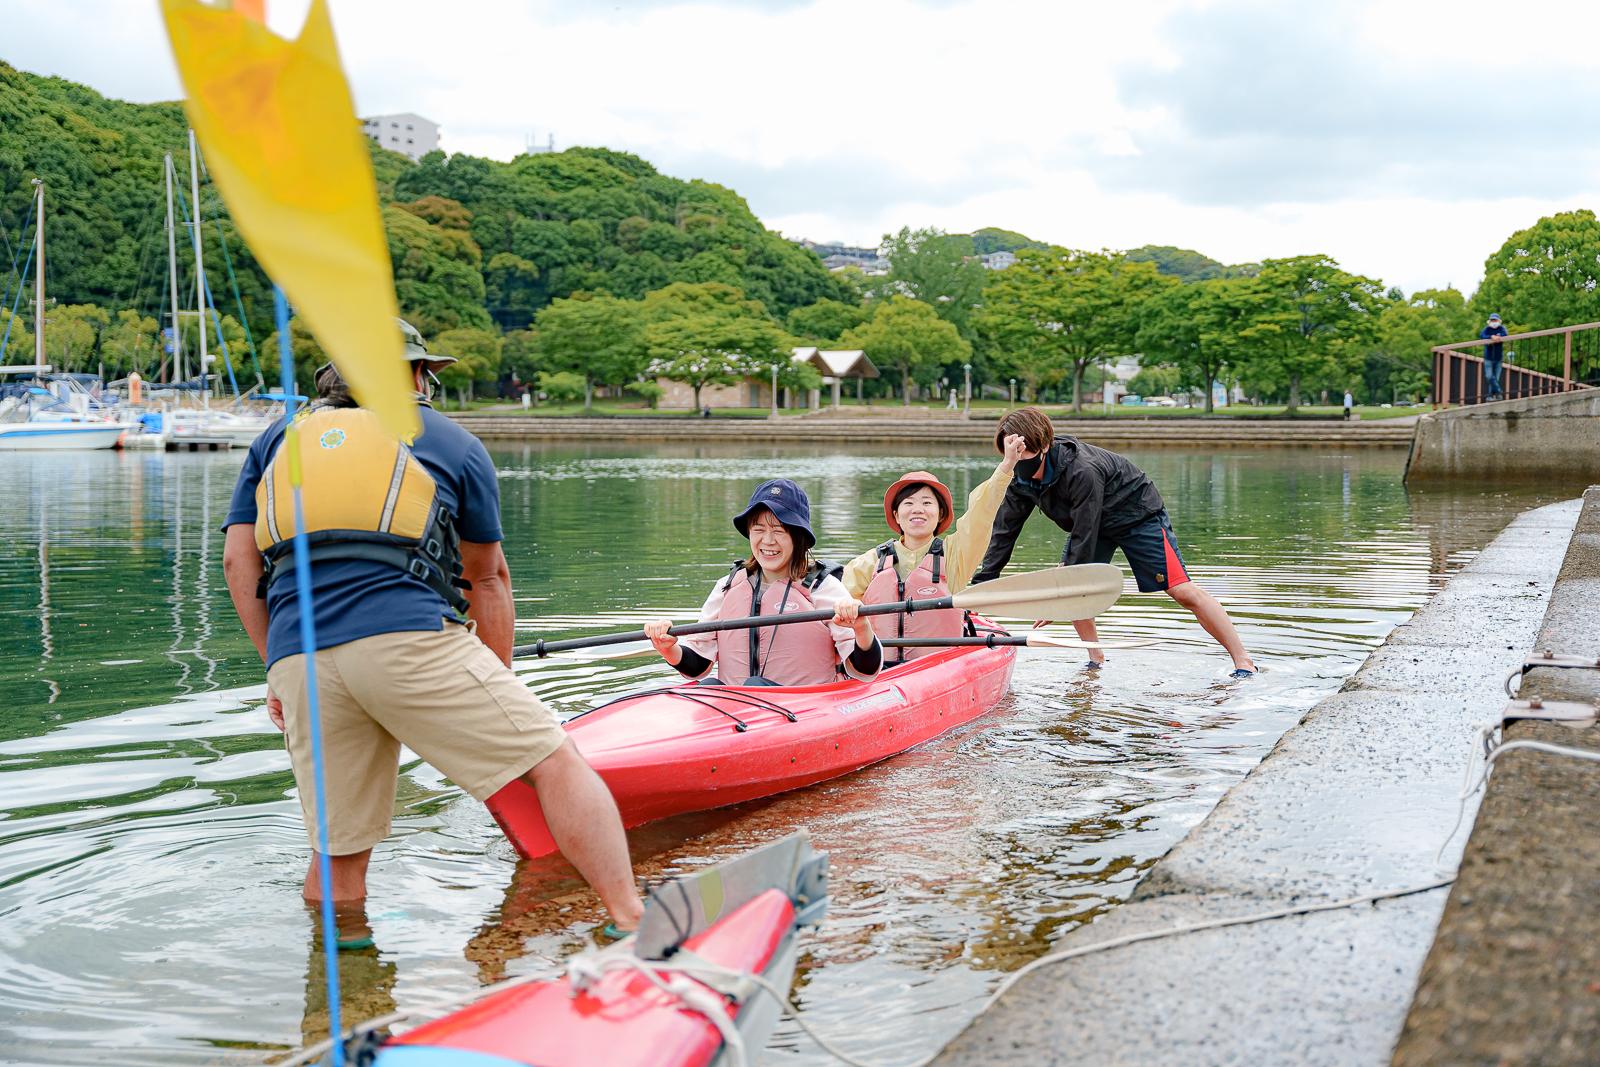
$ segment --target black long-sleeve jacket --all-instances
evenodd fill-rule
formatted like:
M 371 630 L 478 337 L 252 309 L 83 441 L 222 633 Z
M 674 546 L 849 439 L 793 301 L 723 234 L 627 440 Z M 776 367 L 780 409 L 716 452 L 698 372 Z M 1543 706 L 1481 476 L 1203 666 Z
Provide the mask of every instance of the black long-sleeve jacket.
M 1163 511 L 1163 500 L 1147 475 L 1123 456 L 1069 437 L 1058 437 L 1048 452 L 1047 481 L 1014 476 L 997 513 L 987 550 L 972 583 L 996 579 L 1009 561 L 1016 538 L 1036 507 L 1071 536 L 1062 561 L 1065 565 L 1093 562 L 1101 533 L 1116 535 Z

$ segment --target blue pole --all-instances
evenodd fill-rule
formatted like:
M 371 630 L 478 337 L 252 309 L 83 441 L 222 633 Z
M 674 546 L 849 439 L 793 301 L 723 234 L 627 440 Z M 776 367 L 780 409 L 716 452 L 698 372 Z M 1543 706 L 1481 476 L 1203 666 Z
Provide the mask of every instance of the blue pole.
M 265 388 L 261 367 L 248 318 L 245 311 L 232 262 L 225 233 L 221 227 L 220 216 L 213 219 L 223 253 L 231 288 L 239 314 L 239 321 L 245 333 L 247 346 L 257 378 L 258 385 L 264 392 Z M 205 163 L 204 151 L 197 145 L 197 158 L 200 165 L 202 177 L 209 181 L 209 173 Z
M 236 396 L 240 395 L 226 340 L 222 332 L 222 328 L 208 277 L 205 282 L 205 293 L 208 309 L 212 311 L 215 328 L 228 376 Z M 199 228 L 198 203 L 194 220 L 190 219 L 186 201 L 181 190 L 177 190 L 178 202 L 186 225 Z M 204 330 L 204 324 L 202 320 L 198 328 Z
M 343 1067 L 345 1062 L 340 1014 L 340 990 L 337 955 L 338 935 L 334 911 L 326 802 L 325 773 L 315 657 L 317 649 L 312 603 L 311 570 L 308 539 L 303 524 L 298 432 L 293 423 L 295 409 L 293 353 L 289 330 L 289 308 L 282 291 L 274 285 L 275 314 L 280 344 L 281 380 L 284 393 L 287 423 L 282 447 L 289 462 L 294 509 L 293 549 L 302 654 L 305 658 L 308 729 L 311 742 L 315 799 L 318 871 L 321 891 L 321 912 L 333 1067 Z
M 36 200 L 30 200 L 29 210 L 23 227 L 19 232 L 19 239 L 14 254 L 10 273 L 7 277 L 4 296 L 0 296 L 0 305 L 4 304 L 10 295 L 10 287 L 12 279 L 16 274 L 17 261 L 21 258 L 22 250 L 21 236 L 27 233 L 33 220 L 33 211 L 36 205 Z M 33 245 L 31 241 L 29 247 L 30 263 Z M 19 284 L 26 284 L 19 279 Z
M 0 361 L 3 361 L 8 342 L 12 324 L 16 319 L 16 311 L 22 295 L 26 288 L 26 279 L 31 267 L 31 262 L 37 241 L 36 237 L 34 243 L 30 245 L 28 255 L 24 265 L 16 296 L 13 301 L 10 317 L 7 322 L 3 338 L 0 338 Z

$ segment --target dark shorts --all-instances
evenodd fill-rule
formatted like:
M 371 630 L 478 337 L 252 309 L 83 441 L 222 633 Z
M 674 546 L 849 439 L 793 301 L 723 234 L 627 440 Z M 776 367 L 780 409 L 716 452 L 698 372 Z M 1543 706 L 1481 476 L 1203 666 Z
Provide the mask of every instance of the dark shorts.
M 1115 535 L 1102 532 L 1097 541 L 1093 562 L 1109 563 L 1117 549 L 1121 549 L 1134 575 L 1140 592 L 1164 591 L 1190 580 L 1176 543 L 1167 513 L 1163 510 L 1154 516 Z M 1062 557 L 1064 563 L 1070 552 L 1071 541 L 1070 536 Z

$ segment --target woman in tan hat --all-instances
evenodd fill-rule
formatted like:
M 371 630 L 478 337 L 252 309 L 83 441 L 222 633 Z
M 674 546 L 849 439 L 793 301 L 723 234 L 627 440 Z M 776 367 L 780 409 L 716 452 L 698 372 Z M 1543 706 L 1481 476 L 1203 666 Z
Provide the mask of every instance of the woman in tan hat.
M 969 495 L 966 513 L 956 520 L 951 490 L 928 471 L 911 471 L 889 486 L 884 495 L 884 511 L 888 525 L 898 536 L 853 559 L 845 568 L 843 579 L 846 591 L 866 605 L 947 596 L 965 589 L 983 557 L 998 509 L 1026 441 L 1021 435 L 1010 435 L 1003 444 L 1003 457 L 992 476 Z M 956 609 L 895 615 L 892 636 L 920 638 L 954 637 L 962 634 L 962 613 Z M 889 662 L 894 664 L 939 650 L 935 648 L 901 648 Z

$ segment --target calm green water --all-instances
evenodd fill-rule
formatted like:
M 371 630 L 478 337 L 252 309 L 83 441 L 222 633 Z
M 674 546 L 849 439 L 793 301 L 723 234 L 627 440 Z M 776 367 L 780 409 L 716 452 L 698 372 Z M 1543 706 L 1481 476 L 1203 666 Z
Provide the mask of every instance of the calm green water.
M 1192 573 L 1225 601 L 1266 674 L 1244 686 L 1221 681 L 1228 661 L 1165 596 L 1126 596 L 1106 619 L 1103 634 L 1160 638 L 1159 646 L 1117 654 L 1100 677 L 1083 677 L 1076 654 L 1024 653 L 1010 698 L 981 721 L 873 769 L 776 800 L 661 824 L 633 835 L 638 870 L 648 878 L 705 864 L 802 825 L 833 855 L 834 899 L 828 921 L 808 938 L 795 994 L 808 1018 L 860 1054 L 904 1064 L 949 1038 L 1002 976 L 1129 893 L 1143 870 L 1196 823 L 1293 723 L 1520 509 L 1572 493 L 1407 497 L 1397 452 L 1133 453 L 1161 486 Z M 326 1016 L 311 916 L 298 898 L 306 851 L 281 738 L 265 719 L 261 666 L 235 622 L 221 575 L 219 532 L 240 455 L 0 454 L 7 504 L 0 512 L 0 996 L 0 1061 L 22 1063 L 253 1063 L 322 1035 Z M 495 450 L 521 629 L 527 636 L 590 633 L 664 614 L 688 617 L 740 548 L 728 521 L 760 478 L 792 476 L 811 490 L 823 553 L 843 558 L 882 539 L 881 488 L 905 469 L 931 466 L 962 495 L 992 468 L 981 453 L 771 448 L 522 445 Z M 519 865 L 482 808 L 416 761 L 404 773 L 396 835 L 376 853 L 367 910 L 377 948 L 344 958 L 347 1018 L 434 1007 L 502 976 L 543 969 L 586 941 L 597 906 L 559 861 Z M 561 712 L 676 676 L 657 660 L 522 663 L 523 679 Z M 1012 565 L 1043 566 L 1058 560 L 1061 535 L 1042 521 L 1031 525 Z M 786 1022 L 768 1053 L 772 1062 L 818 1064 L 828 1061 Z

